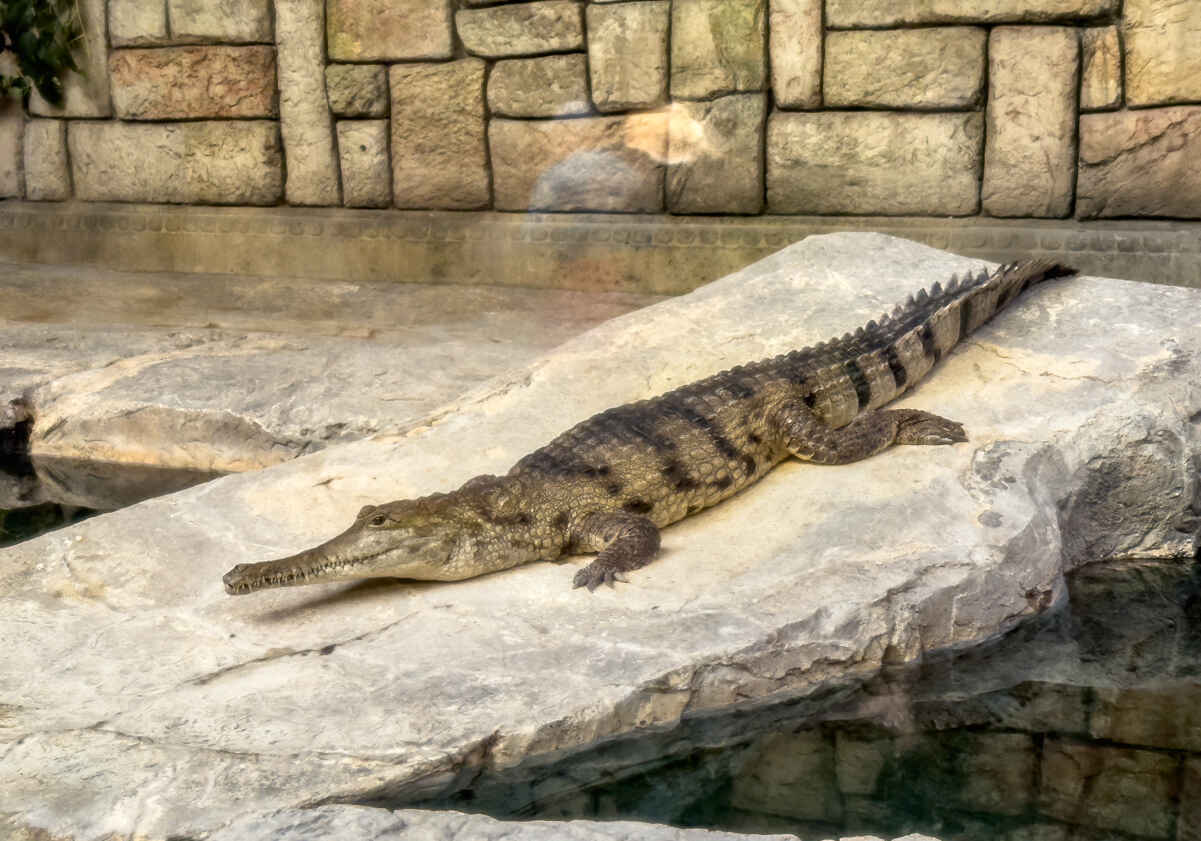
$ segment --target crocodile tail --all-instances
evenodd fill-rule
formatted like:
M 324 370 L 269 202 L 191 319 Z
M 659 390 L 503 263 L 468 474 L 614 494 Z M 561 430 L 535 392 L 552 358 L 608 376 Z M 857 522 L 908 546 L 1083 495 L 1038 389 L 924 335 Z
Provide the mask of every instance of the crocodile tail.
M 986 322 L 1028 287 L 1048 279 L 1075 274 L 1074 270 L 1057 262 L 1038 259 L 1005 264 L 990 273 L 983 270 L 960 279 L 953 276 L 946 286 L 936 283 L 928 290 L 922 290 L 882 319 L 876 330 L 873 345 L 867 352 L 890 371 L 896 388 L 891 396 L 886 382 L 879 390 L 879 402 L 873 398 L 873 406 L 885 402 L 915 384 L 945 355 L 968 334 Z

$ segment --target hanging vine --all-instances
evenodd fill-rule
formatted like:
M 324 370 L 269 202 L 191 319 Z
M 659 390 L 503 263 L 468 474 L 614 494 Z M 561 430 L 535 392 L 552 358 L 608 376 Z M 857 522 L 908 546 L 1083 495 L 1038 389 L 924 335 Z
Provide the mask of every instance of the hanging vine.
M 26 105 L 33 89 L 52 104 L 61 106 L 63 99 L 63 77 L 67 71 L 80 72 L 71 51 L 82 39 L 82 28 L 76 0 L 0 0 L 0 57 L 11 51 L 15 55 L 17 68 L 16 75 L 0 74 L 0 96 L 19 96 Z

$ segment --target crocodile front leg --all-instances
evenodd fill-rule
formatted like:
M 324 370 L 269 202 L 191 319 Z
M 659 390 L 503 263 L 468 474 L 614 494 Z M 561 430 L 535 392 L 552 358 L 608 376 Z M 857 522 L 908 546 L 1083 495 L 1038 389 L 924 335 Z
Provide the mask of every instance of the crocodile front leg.
M 579 570 L 574 579 L 574 587 L 587 587 L 590 592 L 603 583 L 612 586 L 614 581 L 625 581 L 623 573 L 645 566 L 652 560 L 660 545 L 660 534 L 656 525 L 644 516 L 622 512 L 598 512 L 584 516 L 570 537 L 573 550 L 600 553 L 589 565 Z
M 877 410 L 864 413 L 845 426 L 835 429 L 823 422 L 804 403 L 789 403 L 776 411 L 772 418 L 789 452 L 799 459 L 821 464 L 845 464 L 869 457 L 895 444 L 942 445 L 967 441 L 962 424 L 928 412 L 912 409 Z

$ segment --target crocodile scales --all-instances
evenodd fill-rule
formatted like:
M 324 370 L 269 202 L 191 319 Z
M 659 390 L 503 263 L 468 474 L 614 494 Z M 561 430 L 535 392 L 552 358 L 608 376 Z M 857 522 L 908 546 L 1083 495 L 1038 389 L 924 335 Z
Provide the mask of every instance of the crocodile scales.
M 731 369 L 650 399 L 609 409 L 580 423 L 517 462 L 506 476 L 476 476 L 456 491 L 362 508 L 350 528 L 323 544 L 285 559 L 236 566 L 223 577 L 227 593 L 241 594 L 272 587 L 375 577 L 457 581 L 541 559 L 552 560 L 566 554 L 599 553 L 575 575 L 574 586 L 594 589 L 650 562 L 660 546 L 660 528 L 726 499 L 757 480 L 788 456 L 821 464 L 843 464 L 865 458 L 896 444 L 949 444 L 967 440 L 961 424 L 920 410 L 879 408 L 912 387 L 961 340 L 1033 283 L 1074 273 L 1073 269 L 1048 260 L 1027 260 L 923 290 L 886 315 L 841 338 Z

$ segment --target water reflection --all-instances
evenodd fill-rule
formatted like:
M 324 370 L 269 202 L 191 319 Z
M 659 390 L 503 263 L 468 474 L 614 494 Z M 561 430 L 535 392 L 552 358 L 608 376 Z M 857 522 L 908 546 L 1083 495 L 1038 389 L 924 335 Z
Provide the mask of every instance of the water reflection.
M 0 458 L 0 546 L 9 545 L 58 527 L 71 524 L 92 514 L 119 509 L 147 499 L 175 492 L 218 477 L 222 473 L 175 468 L 47 457 L 10 450 Z
M 867 683 L 750 716 L 730 713 L 725 720 L 687 721 L 672 735 L 644 734 L 644 748 L 613 743 L 520 780 L 501 774 L 438 804 L 485 811 L 504 817 L 637 819 L 748 832 L 788 832 L 807 839 L 869 834 L 892 838 L 919 831 L 949 841 L 1056 841 L 1142 838 L 1184 841 L 1201 838 L 1201 576 L 1190 562 L 1132 561 L 1084 568 L 1070 577 L 1066 603 L 985 645 L 927 656 L 919 666 L 888 669 Z M 680 755 L 678 745 L 711 741 L 707 734 L 739 731 L 743 738 Z

